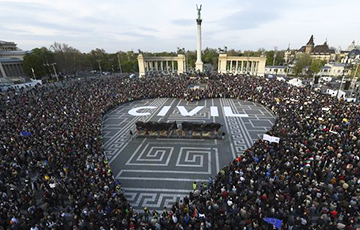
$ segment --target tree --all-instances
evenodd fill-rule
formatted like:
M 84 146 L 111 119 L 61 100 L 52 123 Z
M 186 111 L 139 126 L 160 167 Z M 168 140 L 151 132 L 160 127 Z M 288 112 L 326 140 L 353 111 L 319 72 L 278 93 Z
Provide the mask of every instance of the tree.
M 40 47 L 42 48 L 37 48 L 33 49 L 30 53 L 27 53 L 24 57 L 23 66 L 25 73 L 29 76 L 33 76 L 32 72 L 32 68 L 34 70 L 35 74 L 38 79 L 47 75 L 51 75 L 52 71 L 51 66 L 47 65 L 54 62 L 54 56 L 52 52 L 45 47 Z
M 266 52 L 266 65 L 268 66 L 272 66 L 274 63 L 275 67 L 277 65 L 282 65 L 284 62 L 284 51 L 276 51 L 276 57 L 274 62 L 274 57 L 275 51 L 273 50 L 271 50 Z
M 218 59 L 218 54 L 216 49 L 214 49 L 206 48 L 203 52 L 203 57 L 202 55 L 203 59 L 202 57 L 204 63 L 208 63 L 212 65 L 215 68 L 213 69 L 217 69 Z
M 326 63 L 327 62 L 323 60 L 319 60 L 317 59 L 312 61 L 310 67 L 309 65 L 308 73 L 311 74 L 315 74 L 319 73 L 321 69 Z
M 311 63 L 311 59 L 310 55 L 306 54 L 301 54 L 298 59 L 294 67 L 294 71 L 296 75 L 302 74 L 302 72 L 304 68 L 305 67 L 310 65 Z
M 54 54 L 55 60 L 57 64 L 57 68 L 63 73 L 70 74 L 74 73 L 78 70 L 82 69 L 81 61 L 84 57 L 82 56 L 84 56 L 79 50 L 72 47 L 67 44 L 63 43 L 54 42 L 54 44 L 50 46 L 50 50 L 52 50 Z

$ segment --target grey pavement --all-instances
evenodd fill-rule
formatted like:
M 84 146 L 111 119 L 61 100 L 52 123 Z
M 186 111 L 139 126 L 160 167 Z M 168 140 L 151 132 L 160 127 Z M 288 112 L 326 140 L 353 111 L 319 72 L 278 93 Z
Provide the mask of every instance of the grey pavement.
M 220 169 L 230 163 L 235 157 L 240 155 L 267 131 L 272 127 L 275 120 L 274 115 L 261 105 L 251 102 L 246 102 L 234 99 L 208 99 L 192 103 L 179 99 L 159 98 L 132 102 L 119 107 L 107 113 L 103 119 L 103 140 L 105 151 L 116 179 L 121 182 L 127 199 L 135 210 L 140 210 L 146 206 L 151 210 L 162 210 L 163 206 L 171 207 L 172 204 L 192 192 L 192 184 L 195 180 L 199 183 L 207 181 L 210 176 L 215 176 Z M 170 122 L 177 121 L 178 126 L 182 121 L 205 122 L 217 122 L 223 124 L 220 133 L 225 132 L 225 138 L 221 139 L 141 137 L 137 137 L 135 125 L 136 121 L 155 121 Z M 189 111 L 196 106 L 204 106 L 204 108 L 192 117 L 186 117 L 182 116 L 176 106 L 183 106 Z M 138 112 L 150 112 L 149 116 L 133 116 L 128 114 L 128 110 L 141 106 L 156 106 L 156 109 L 141 110 Z M 249 117 L 224 117 L 223 106 L 230 106 L 234 114 L 247 114 Z M 218 106 L 219 117 L 210 116 L 210 106 Z M 162 117 L 157 115 L 164 106 L 172 106 L 167 114 Z M 129 135 L 131 129 L 135 136 Z

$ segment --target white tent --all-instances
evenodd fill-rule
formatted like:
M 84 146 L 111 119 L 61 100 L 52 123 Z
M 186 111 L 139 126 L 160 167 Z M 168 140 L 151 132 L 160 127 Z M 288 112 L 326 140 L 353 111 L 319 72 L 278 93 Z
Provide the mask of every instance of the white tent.
M 303 87 L 305 85 L 302 84 L 302 80 L 298 79 L 299 78 L 295 78 L 288 81 L 290 82 L 287 82 L 291 85 L 299 87 Z

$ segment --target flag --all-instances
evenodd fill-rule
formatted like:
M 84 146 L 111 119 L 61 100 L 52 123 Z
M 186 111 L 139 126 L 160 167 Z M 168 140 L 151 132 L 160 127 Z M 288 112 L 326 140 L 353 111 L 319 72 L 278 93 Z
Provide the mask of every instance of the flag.
M 278 229 L 280 230 L 281 229 L 282 221 L 282 220 L 276 218 L 272 218 L 266 217 L 268 218 L 263 218 L 265 222 L 266 222 L 273 225 L 274 226 Z
M 280 139 L 279 137 L 272 136 L 265 134 L 263 136 L 263 140 L 269 141 L 271 143 L 272 142 L 279 143 Z
M 31 136 L 32 134 L 30 132 L 22 131 L 20 133 L 21 136 Z

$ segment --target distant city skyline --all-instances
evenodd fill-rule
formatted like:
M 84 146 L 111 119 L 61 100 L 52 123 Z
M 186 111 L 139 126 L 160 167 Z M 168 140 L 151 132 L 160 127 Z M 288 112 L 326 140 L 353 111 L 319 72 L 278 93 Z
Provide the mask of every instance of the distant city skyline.
M 271 50 L 276 46 L 280 50 L 287 49 L 288 45 L 293 49 L 298 49 L 305 44 L 313 34 L 315 44 L 323 44 L 326 39 L 330 47 L 346 49 L 354 39 L 356 44 L 360 44 L 360 19 L 356 16 L 360 7 L 360 1 L 352 0 L 321 0 L 313 1 L 307 0 L 297 1 L 275 0 L 271 1 L 265 0 L 242 1 L 232 0 L 217 1 L 211 0 L 200 0 L 196 1 L 186 0 L 179 1 L 151 0 L 144 1 L 136 0 L 129 1 L 109 0 L 100 1 L 90 0 L 56 0 L 52 1 L 42 0 L 0 0 L 0 40 L 8 41 L 17 43 L 19 48 L 27 50 L 43 46 L 48 47 L 55 42 L 65 43 L 84 52 L 99 48 L 111 53 L 119 51 L 140 50 L 147 52 L 175 52 L 178 46 L 187 50 L 196 50 L 196 4 L 202 4 L 202 47 L 217 48 L 226 46 L 230 49 L 241 50 L 256 50 L 260 48 Z

